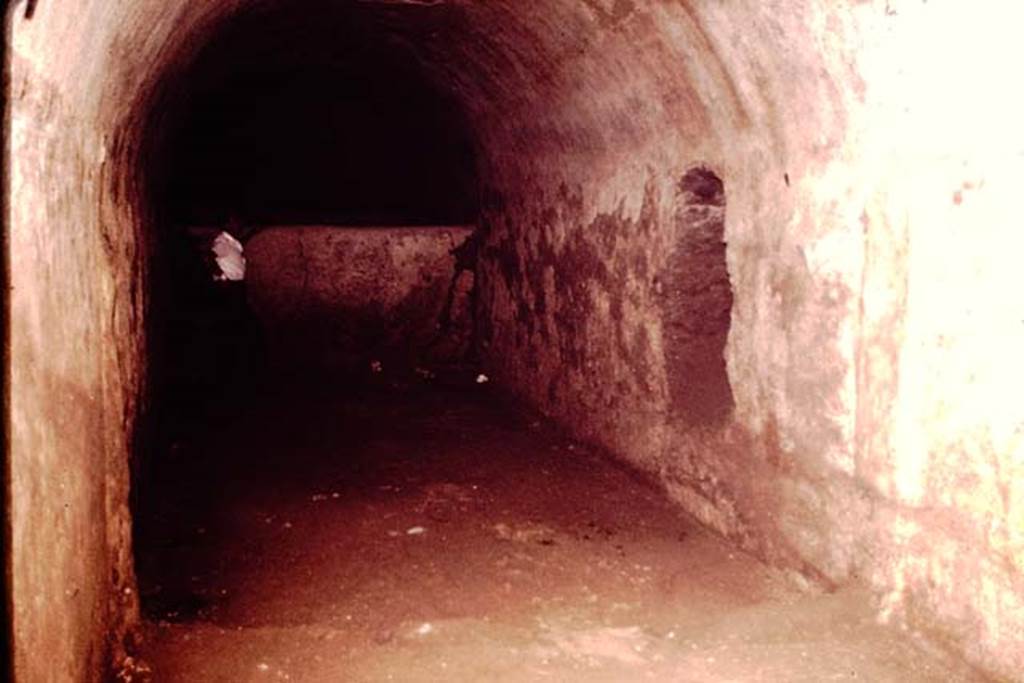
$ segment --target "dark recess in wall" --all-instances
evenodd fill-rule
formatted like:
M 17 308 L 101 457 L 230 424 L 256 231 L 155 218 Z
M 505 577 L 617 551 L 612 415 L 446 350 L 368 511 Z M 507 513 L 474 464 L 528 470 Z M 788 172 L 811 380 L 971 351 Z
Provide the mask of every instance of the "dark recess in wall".
M 732 413 L 734 402 L 723 354 L 728 336 L 733 298 L 726 261 L 726 244 L 724 240 L 725 198 L 723 183 L 711 170 L 699 167 L 688 171 L 679 182 L 675 215 L 676 243 L 659 278 L 659 301 L 663 316 L 665 354 L 672 409 L 689 426 L 712 426 L 724 422 Z

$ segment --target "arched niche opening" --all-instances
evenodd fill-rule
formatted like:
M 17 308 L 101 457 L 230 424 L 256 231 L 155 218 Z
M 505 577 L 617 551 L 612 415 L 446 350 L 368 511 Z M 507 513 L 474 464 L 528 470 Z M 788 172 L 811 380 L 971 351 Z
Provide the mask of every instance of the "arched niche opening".
M 709 427 L 723 424 L 732 414 L 734 401 L 724 357 L 730 327 L 733 293 L 727 266 L 724 227 L 726 204 L 724 184 L 717 174 L 707 167 L 699 166 L 688 170 L 678 182 L 674 216 L 674 243 L 659 279 L 659 301 L 663 318 L 663 341 L 671 411 L 687 427 Z

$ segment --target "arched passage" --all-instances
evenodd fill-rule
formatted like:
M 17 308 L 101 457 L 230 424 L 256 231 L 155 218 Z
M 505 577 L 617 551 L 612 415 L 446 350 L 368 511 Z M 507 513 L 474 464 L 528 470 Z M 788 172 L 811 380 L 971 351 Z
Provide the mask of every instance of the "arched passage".
M 477 216 L 476 140 L 463 105 L 443 82 L 429 78 L 411 49 L 386 29 L 387 14 L 352 3 L 276 3 L 244 7 L 186 41 L 178 67 L 158 74 L 147 96 L 138 101 L 136 115 L 145 125 L 141 133 L 139 214 L 150 218 L 156 244 L 150 272 L 152 285 L 150 364 L 158 403 L 192 403 L 244 378 L 275 373 L 354 371 L 376 357 L 401 358 L 406 370 L 435 361 L 453 362 L 466 351 L 467 321 L 460 318 L 451 332 L 450 307 L 466 308 L 470 288 L 450 251 L 466 240 Z M 245 243 L 249 272 L 244 284 L 211 285 L 210 242 L 225 228 Z M 360 226 L 374 230 L 338 230 Z
M 483 371 L 493 383 L 559 421 L 571 433 L 651 473 L 686 511 L 769 561 L 831 586 L 868 580 L 887 617 L 926 627 L 944 643 L 977 643 L 963 651 L 976 663 L 1007 676 L 1020 670 L 1019 462 L 1019 412 L 985 398 L 1013 390 L 1021 340 L 1019 303 L 993 293 L 1015 291 L 1018 271 L 1009 248 L 993 253 L 989 244 L 1017 244 L 1015 178 L 1019 176 L 1020 112 L 1001 97 L 1017 60 L 1016 10 L 933 3 L 843 3 L 569 2 L 282 2 L 151 0 L 113 4 L 38 1 L 34 13 L 11 15 L 9 188 L 11 272 L 11 570 L 16 670 L 31 681 L 58 669 L 70 678 L 97 678 L 109 660 L 123 661 L 136 613 L 130 534 L 128 458 L 146 393 L 147 328 L 159 319 L 159 214 L 139 169 L 169 129 L 147 117 L 180 122 L 169 87 L 230 22 L 292 6 L 295 27 L 343 6 L 433 89 L 451 94 L 472 129 L 480 186 L 476 333 Z M 704 159 L 729 190 L 725 257 L 733 299 L 724 364 L 735 409 L 697 447 L 675 419 L 655 281 L 675 245 L 679 170 Z M 262 33 L 270 43 L 290 32 L 287 20 Z M 965 37 L 965 50 L 949 52 L 947 34 Z
M 476 141 L 462 105 L 442 83 L 429 79 L 412 53 L 381 28 L 382 17 L 350 3 L 272 3 L 239 10 L 190 41 L 177 68 L 158 74 L 147 96 L 137 102 L 140 154 L 135 158 L 140 191 L 133 198 L 151 233 L 147 365 L 149 411 L 138 442 L 133 481 L 135 547 L 144 612 L 164 619 L 193 599 L 189 586 L 175 586 L 169 566 L 187 564 L 165 540 L 178 537 L 193 508 L 217 515 L 216 493 L 186 481 L 231 476 L 249 468 L 243 460 L 234 463 L 238 471 L 185 462 L 218 421 L 242 419 L 264 393 L 322 392 L 325 384 L 363 384 L 379 371 L 391 382 L 462 364 L 471 351 L 473 264 L 457 255 L 473 235 L 477 214 Z M 226 229 L 243 244 L 245 280 L 220 283 L 210 247 L 215 235 Z

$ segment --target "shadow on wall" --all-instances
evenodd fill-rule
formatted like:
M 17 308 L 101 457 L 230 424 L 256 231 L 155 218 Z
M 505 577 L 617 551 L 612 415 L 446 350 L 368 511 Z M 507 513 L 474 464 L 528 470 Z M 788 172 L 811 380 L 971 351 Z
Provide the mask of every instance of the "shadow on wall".
M 733 295 L 726 263 L 726 244 L 724 240 L 725 196 L 722 180 L 708 168 L 698 167 L 687 172 L 679 182 L 674 219 L 675 244 L 657 281 L 657 293 L 663 321 L 663 342 L 672 413 L 690 426 L 715 426 L 724 423 L 732 414 L 734 402 L 723 354 L 729 333 Z

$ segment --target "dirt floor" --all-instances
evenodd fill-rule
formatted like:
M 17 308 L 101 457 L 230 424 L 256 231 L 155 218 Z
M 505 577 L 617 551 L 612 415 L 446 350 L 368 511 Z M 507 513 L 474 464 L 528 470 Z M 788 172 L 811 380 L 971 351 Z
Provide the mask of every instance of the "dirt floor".
M 140 586 L 148 619 L 142 656 L 156 681 L 831 681 L 978 681 L 969 671 L 917 649 L 908 636 L 876 625 L 868 596 L 857 589 L 828 595 L 806 590 L 694 524 L 642 478 L 567 439 L 545 422 L 498 399 L 491 385 L 435 386 L 367 387 L 349 396 L 292 391 L 269 392 L 253 405 L 226 403 L 173 433 L 173 446 L 151 474 L 160 485 L 142 485 L 138 543 Z

